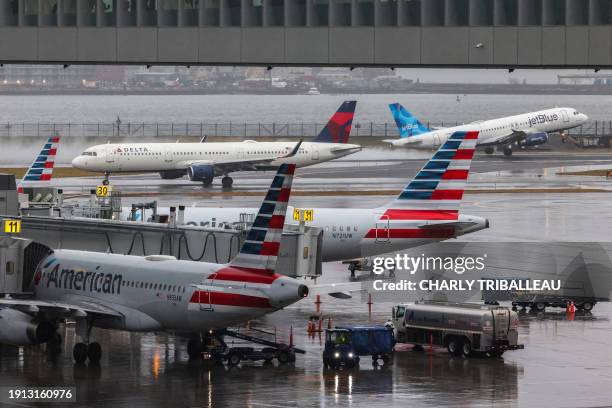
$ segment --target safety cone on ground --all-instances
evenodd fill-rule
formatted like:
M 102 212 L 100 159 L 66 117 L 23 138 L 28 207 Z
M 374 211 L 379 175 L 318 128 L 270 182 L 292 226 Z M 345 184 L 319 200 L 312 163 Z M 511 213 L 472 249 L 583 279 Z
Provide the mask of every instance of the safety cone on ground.
M 289 347 L 293 347 L 293 340 L 294 342 L 293 335 L 293 329 L 291 325 L 290 328 L 289 343 Z
M 371 317 L 372 308 L 372 304 L 373 304 L 372 300 L 372 296 L 370 292 L 368 295 L 368 303 L 367 301 L 368 307 L 368 312 Z
M 317 293 L 315 302 L 316 308 L 316 312 L 319 313 L 320 313 L 320 307 L 321 303 L 322 303 L 320 299 L 320 295 L 318 294 Z
M 308 322 L 307 329 L 307 333 L 310 334 L 313 332 L 313 324 L 312 319 L 309 319 Z

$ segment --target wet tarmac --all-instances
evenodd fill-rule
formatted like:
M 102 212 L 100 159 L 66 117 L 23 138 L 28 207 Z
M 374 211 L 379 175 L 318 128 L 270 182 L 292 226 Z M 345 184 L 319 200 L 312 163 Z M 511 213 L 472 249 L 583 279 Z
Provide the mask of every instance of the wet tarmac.
M 78 401 L 65 406 L 170 407 L 242 407 L 340 406 L 345 407 L 419 406 L 582 407 L 610 406 L 612 399 L 612 304 L 599 302 L 592 314 L 567 315 L 564 310 L 552 309 L 543 314 L 522 314 L 519 332 L 526 349 L 508 352 L 501 359 L 449 357 L 445 350 L 430 352 L 397 351 L 389 367 L 373 367 L 366 358 L 356 370 L 327 371 L 322 368 L 321 355 L 324 340 L 317 334 L 311 338 L 306 332 L 307 319 L 315 312 L 314 298 L 306 300 L 254 322 L 254 326 L 277 334 L 277 340 L 287 342 L 292 326 L 296 345 L 307 350 L 291 365 L 247 363 L 232 368 L 187 360 L 185 340 L 170 334 L 142 334 L 94 330 L 93 339 L 101 342 L 104 352 L 100 366 L 74 366 L 71 353 L 75 338 L 73 326 L 69 326 L 61 333 L 65 341 L 60 354 L 52 354 L 42 346 L 19 349 L 3 348 L 0 360 L 0 386 L 76 386 Z M 611 156 L 603 154 L 570 155 L 547 153 L 532 153 L 508 159 L 483 155 L 475 163 L 475 173 L 470 180 L 470 187 L 549 187 L 596 188 L 602 192 L 516 194 L 491 192 L 465 195 L 461 212 L 490 218 L 491 228 L 460 238 L 467 241 L 608 241 L 612 225 L 612 203 L 608 181 L 603 177 L 557 176 L 558 169 L 575 169 L 609 164 Z M 295 189 L 400 189 L 424 162 L 416 159 L 396 163 L 367 165 L 344 162 L 344 166 L 319 166 L 299 170 Z M 152 194 L 123 197 L 123 204 L 158 199 L 161 206 L 182 204 L 212 207 L 257 207 L 261 196 L 194 197 L 184 192 L 202 191 L 202 187 L 186 180 L 161 181 L 157 175 L 112 177 L 113 184 L 124 191 L 145 191 Z M 362 297 L 346 300 L 323 297 L 322 316 L 344 325 L 385 322 L 390 316 L 391 303 L 374 303 L 371 315 Z M 290 200 L 294 206 L 364 208 L 379 206 L 389 201 L 391 196 L 294 196 Z M 266 190 L 270 180 L 270 173 L 235 174 L 235 191 Z M 327 263 L 320 283 L 347 280 L 346 267 L 339 263 Z M 58 185 L 69 189 L 85 189 L 98 183 L 97 178 L 57 179 Z
M 71 350 L 74 340 L 74 328 L 69 326 L 62 334 L 66 340 L 60 354 L 53 355 L 42 347 L 25 348 L 17 351 L 4 348 L 0 361 L 0 386 L 75 386 L 78 401 L 65 406 L 164 407 L 172 406 L 193 407 L 274 407 L 317 406 L 366 407 L 414 406 L 589 407 L 609 405 L 612 400 L 612 324 L 609 319 L 612 309 L 609 303 L 597 304 L 592 314 L 577 314 L 572 317 L 559 308 L 542 314 L 521 313 L 520 338 L 526 349 L 508 352 L 500 359 L 481 357 L 467 359 L 449 356 L 444 349 L 416 352 L 401 344 L 389 366 L 373 367 L 367 358 L 363 358 L 358 369 L 334 371 L 322 369 L 321 356 L 324 339 L 318 334 L 308 336 L 305 323 L 316 310 L 312 299 L 306 299 L 295 305 L 254 322 L 253 326 L 272 332 L 276 329 L 278 341 L 287 342 L 292 326 L 296 346 L 306 349 L 306 355 L 298 355 L 296 363 L 287 365 L 244 362 L 237 368 L 187 360 L 185 341 L 172 335 L 160 334 L 139 334 L 94 330 L 93 338 L 101 342 L 104 352 L 100 365 L 79 366 L 72 363 Z M 331 317 L 335 325 L 383 323 L 388 319 L 392 303 L 374 304 L 371 315 L 360 298 L 341 300 L 323 296 L 321 309 L 324 319 Z M 344 272 L 333 266 L 326 279 L 338 279 Z

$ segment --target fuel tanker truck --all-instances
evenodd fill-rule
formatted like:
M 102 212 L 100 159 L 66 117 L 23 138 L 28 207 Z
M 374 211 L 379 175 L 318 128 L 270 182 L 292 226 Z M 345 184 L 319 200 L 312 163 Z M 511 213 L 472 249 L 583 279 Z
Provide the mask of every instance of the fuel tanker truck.
M 432 346 L 445 347 L 451 355 L 469 357 L 477 353 L 483 353 L 491 357 L 499 357 L 507 350 L 523 349 L 524 345 L 518 344 L 518 334 L 519 318 L 517 313 L 506 307 L 481 304 L 443 302 L 433 301 L 419 301 L 394 306 L 392 310 L 392 320 L 395 332 L 395 338 L 398 343 L 409 343 L 419 346 Z

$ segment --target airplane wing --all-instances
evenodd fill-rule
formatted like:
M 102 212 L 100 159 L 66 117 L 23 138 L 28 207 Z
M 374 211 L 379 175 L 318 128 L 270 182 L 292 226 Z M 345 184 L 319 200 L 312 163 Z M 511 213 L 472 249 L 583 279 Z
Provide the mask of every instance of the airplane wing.
M 123 317 L 122 314 L 104 305 L 90 301 L 72 299 L 66 302 L 58 301 L 45 301 L 33 299 L 24 299 L 2 298 L 0 301 L 0 307 L 8 307 L 16 309 L 25 313 L 32 314 L 42 311 L 65 317 L 83 317 L 89 314 L 110 317 Z
M 485 141 L 479 141 L 478 146 L 483 146 L 485 147 L 511 143 L 525 139 L 527 137 L 528 133 L 522 130 L 516 130 L 512 129 L 511 133 L 494 137 L 494 138 L 483 140 Z
M 221 160 L 216 161 L 204 160 L 185 161 L 183 163 L 186 168 L 195 165 L 211 165 L 215 167 L 215 173 L 217 174 L 228 173 L 238 171 L 251 171 L 258 170 L 258 167 L 264 165 L 269 164 L 275 160 L 294 156 L 298 152 L 303 140 L 300 140 L 292 150 L 285 155 L 263 158 L 253 159 L 249 158 L 237 160 L 235 159 L 225 161 Z
M 329 295 L 333 297 L 343 299 L 347 299 L 352 297 L 352 293 L 357 292 L 361 292 L 363 289 L 361 282 L 349 282 L 345 283 L 336 283 L 316 285 L 309 285 L 309 296 L 324 295 Z

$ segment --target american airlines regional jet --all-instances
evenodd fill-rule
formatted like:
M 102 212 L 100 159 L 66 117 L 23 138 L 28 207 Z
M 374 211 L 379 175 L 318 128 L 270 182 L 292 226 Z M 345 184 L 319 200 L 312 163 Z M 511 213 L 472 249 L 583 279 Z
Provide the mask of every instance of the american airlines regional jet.
M 296 142 L 258 142 L 250 140 L 241 142 L 201 143 L 112 143 L 90 147 L 72 161 L 72 167 L 105 174 L 104 183 L 108 185 L 108 175 L 114 172 L 158 172 L 163 179 L 174 179 L 187 175 L 191 181 L 201 182 L 206 186 L 210 185 L 215 177 L 222 176 L 222 185 L 227 188 L 232 186 L 233 179 L 228 175 L 233 172 L 260 170 L 276 170 L 280 164 L 287 163 L 294 164 L 299 168 L 335 159 L 360 151 L 361 146 L 348 143 L 355 109 L 357 101 L 345 101 L 313 142 L 304 142 L 296 156 L 282 157 L 291 151 Z
M 546 143 L 549 138 L 548 134 L 552 132 L 559 132 L 582 125 L 588 120 L 588 116 L 572 108 L 563 107 L 544 110 L 472 123 L 448 128 L 432 129 L 428 128 L 409 112 L 399 103 L 389 104 L 390 109 L 400 133 L 400 139 L 384 140 L 394 146 L 421 149 L 432 149 L 436 148 L 446 141 L 450 135 L 457 131 L 480 131 L 478 146 L 484 147 L 487 154 L 493 154 L 495 146 L 507 156 L 512 155 L 513 146 L 524 147 L 534 147 Z

